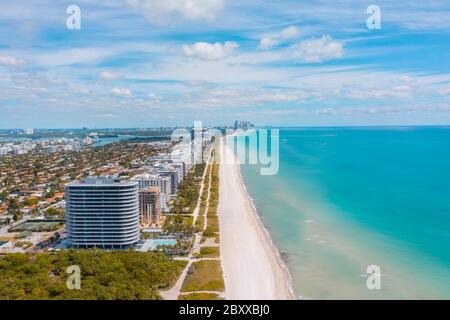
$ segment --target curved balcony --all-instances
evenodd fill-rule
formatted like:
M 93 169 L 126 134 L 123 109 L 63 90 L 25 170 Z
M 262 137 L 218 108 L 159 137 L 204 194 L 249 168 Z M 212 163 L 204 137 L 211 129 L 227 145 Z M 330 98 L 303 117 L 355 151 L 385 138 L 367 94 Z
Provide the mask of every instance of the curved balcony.
M 133 240 L 131 239 L 139 238 L 139 233 L 124 233 L 120 234 L 119 233 L 115 234 L 96 234 L 76 235 L 71 235 L 70 239 L 81 241 L 96 240 L 96 241 L 103 240 L 115 240 L 113 239 L 120 241 Z

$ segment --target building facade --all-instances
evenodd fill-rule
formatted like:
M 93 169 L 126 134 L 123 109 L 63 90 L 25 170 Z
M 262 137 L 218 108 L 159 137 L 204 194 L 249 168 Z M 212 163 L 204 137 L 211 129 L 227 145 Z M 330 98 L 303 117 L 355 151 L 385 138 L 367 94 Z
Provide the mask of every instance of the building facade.
M 162 176 L 157 174 L 145 173 L 134 176 L 132 179 L 133 181 L 137 181 L 140 189 L 142 189 L 150 187 L 159 187 L 161 192 L 165 194 L 168 198 L 172 192 L 171 178 L 166 176 Z
M 156 169 L 159 175 L 164 176 L 170 178 L 171 184 L 171 193 L 174 194 L 178 191 L 178 188 L 180 179 L 178 171 L 172 168 L 168 168 L 166 167 L 164 168 L 158 168 Z
M 138 182 L 139 188 L 141 190 L 150 187 L 158 187 L 160 190 L 160 208 L 165 212 L 169 211 L 168 202 L 172 193 L 172 189 L 171 178 L 166 176 L 162 176 L 158 174 L 150 173 L 143 173 L 133 177 L 132 180 Z
M 78 248 L 87 248 L 94 247 L 106 249 L 126 249 L 134 246 L 140 240 L 138 183 L 134 181 L 122 181 L 114 177 L 103 177 L 101 178 L 88 178 L 79 182 L 70 183 L 65 186 L 67 230 L 68 240 L 71 246 Z
M 160 194 L 161 195 L 159 187 L 148 187 L 139 191 L 140 218 L 141 224 L 146 225 L 150 224 L 159 220 L 161 215 L 161 208 L 160 204 L 161 200 Z

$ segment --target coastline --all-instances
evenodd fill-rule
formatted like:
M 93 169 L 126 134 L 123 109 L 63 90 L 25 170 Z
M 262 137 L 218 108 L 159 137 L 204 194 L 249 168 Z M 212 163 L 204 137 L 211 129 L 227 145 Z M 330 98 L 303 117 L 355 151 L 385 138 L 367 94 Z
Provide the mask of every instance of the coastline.
M 226 299 L 247 299 L 252 300 L 259 299 L 264 300 L 273 299 L 277 300 L 296 299 L 292 288 L 290 274 L 271 238 L 269 233 L 264 226 L 257 212 L 253 202 L 246 189 L 240 170 L 240 166 L 235 160 L 233 164 L 221 163 L 219 171 L 220 179 L 219 205 L 218 210 L 220 225 L 220 241 L 222 265 L 224 276 L 226 292 Z M 223 150 L 223 140 L 219 150 Z
M 237 165 L 239 175 L 244 192 L 246 197 L 249 202 L 253 212 L 252 212 L 256 219 L 262 232 L 266 242 L 268 242 L 269 249 L 271 250 L 276 259 L 279 266 L 283 269 L 284 277 L 284 281 L 289 292 L 289 299 L 297 299 L 293 287 L 291 275 L 289 270 L 285 262 L 282 258 L 280 253 L 273 240 L 270 233 L 264 225 L 259 214 L 255 204 L 254 205 L 254 200 L 249 194 L 242 175 L 240 169 L 240 165 Z

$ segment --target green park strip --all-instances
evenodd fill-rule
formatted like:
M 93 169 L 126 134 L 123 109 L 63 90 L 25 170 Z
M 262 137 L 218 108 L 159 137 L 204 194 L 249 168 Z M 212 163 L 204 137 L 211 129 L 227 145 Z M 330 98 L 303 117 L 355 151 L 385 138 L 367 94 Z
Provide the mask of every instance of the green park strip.
M 220 255 L 220 250 L 218 246 L 216 247 L 202 247 L 200 250 L 200 258 L 218 258 Z
M 200 292 L 198 293 L 194 293 L 179 295 L 178 300 L 222 300 L 224 299 L 217 294 L 213 293 L 208 293 Z
M 181 289 L 182 292 L 199 291 L 224 291 L 224 283 L 222 271 L 220 261 L 214 260 L 201 260 L 193 263 L 190 267 Z

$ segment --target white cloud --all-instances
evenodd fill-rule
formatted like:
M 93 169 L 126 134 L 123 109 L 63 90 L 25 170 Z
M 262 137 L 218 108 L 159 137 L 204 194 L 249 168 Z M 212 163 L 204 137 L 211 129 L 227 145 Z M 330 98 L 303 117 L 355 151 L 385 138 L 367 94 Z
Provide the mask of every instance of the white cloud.
M 260 43 L 259 48 L 264 49 L 268 49 L 272 47 L 276 46 L 282 43 L 296 38 L 300 35 L 300 31 L 298 27 L 294 26 L 289 26 L 278 33 L 267 37 L 263 37 L 260 41 Z
M 13 57 L 12 56 L 0 55 L 0 65 L 10 66 L 15 67 L 19 67 L 24 65 L 25 63 L 26 62 L 22 59 Z
M 450 86 L 446 87 L 445 87 L 438 90 L 439 93 L 445 95 L 446 95 L 450 94 Z
M 110 113 L 102 113 L 100 114 L 89 114 L 90 117 L 97 118 L 119 118 L 119 115 Z
M 110 71 L 103 71 L 101 72 L 100 72 L 99 76 L 101 80 L 109 81 L 112 80 L 116 80 L 120 78 L 120 75 L 118 73 Z
M 128 97 L 132 96 L 132 92 L 127 88 L 113 88 L 111 91 L 112 94 L 125 97 Z
M 49 91 L 49 89 L 66 88 L 67 84 L 64 82 L 58 81 L 48 77 L 45 75 L 38 73 L 21 73 L 19 74 L 15 74 L 10 77 L 11 81 L 17 88 L 21 88 L 29 90 L 33 92 L 45 93 Z
M 390 98 L 407 99 L 413 97 L 413 88 L 409 86 L 394 86 L 387 88 L 359 88 L 350 90 L 347 94 L 348 97 L 354 99 L 364 99 L 362 100 L 371 99 L 386 99 Z
M 218 13 L 218 12 L 222 10 L 224 4 L 224 0 L 126 0 L 126 3 L 132 8 L 143 13 L 146 18 L 151 21 L 159 21 L 167 19 L 173 16 L 180 16 L 188 20 L 214 20 Z
M 411 76 L 407 75 L 400 75 L 398 79 L 403 82 L 408 83 L 414 82 L 415 80 L 415 78 Z
M 321 62 L 341 58 L 343 55 L 343 43 L 333 40 L 329 35 L 317 39 L 313 38 L 299 42 L 290 47 L 294 50 L 292 53 L 293 57 L 299 59 L 304 62 Z
M 157 95 L 153 93 L 149 93 L 148 96 L 149 97 L 151 101 L 157 102 L 161 102 L 161 97 L 160 97 Z
M 212 44 L 204 42 L 198 42 L 192 45 L 187 45 L 183 46 L 183 51 L 185 56 L 190 57 L 196 57 L 205 60 L 218 60 L 222 59 L 231 54 L 235 49 L 239 47 L 239 46 L 236 42 L 228 41 L 223 44 L 217 43 Z
M 40 66 L 50 67 L 70 65 L 77 64 L 93 64 L 103 60 L 104 59 L 115 55 L 120 52 L 120 51 L 115 48 L 99 48 L 91 47 L 89 48 L 78 48 L 64 49 L 56 51 L 50 51 L 43 53 L 38 52 L 34 53 L 30 59 Z
M 293 39 L 299 36 L 300 35 L 300 31 L 298 27 L 294 26 L 291 26 L 284 29 L 279 33 L 279 37 L 280 39 L 285 41 Z
M 259 48 L 262 49 L 268 49 L 279 44 L 278 40 L 269 37 L 265 37 L 260 40 Z
M 238 108 L 268 104 L 292 103 L 299 104 L 303 103 L 309 98 L 313 98 L 316 93 L 298 89 L 265 89 L 247 88 L 230 87 L 214 89 L 206 88 L 197 92 L 183 95 L 179 101 L 179 107 L 184 108 L 189 108 L 197 110 L 201 110 L 215 108 Z

